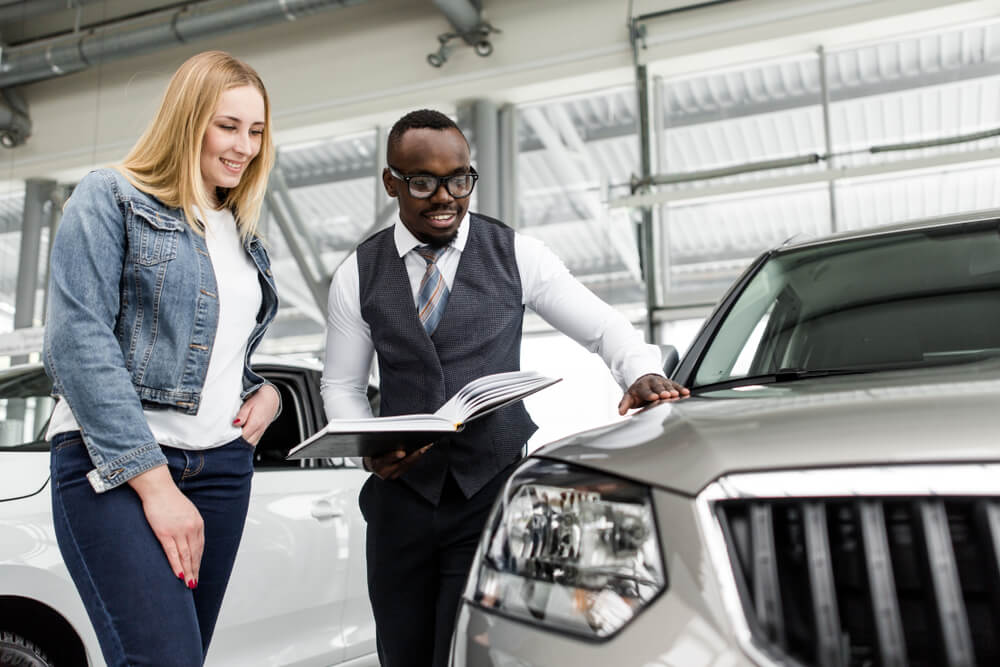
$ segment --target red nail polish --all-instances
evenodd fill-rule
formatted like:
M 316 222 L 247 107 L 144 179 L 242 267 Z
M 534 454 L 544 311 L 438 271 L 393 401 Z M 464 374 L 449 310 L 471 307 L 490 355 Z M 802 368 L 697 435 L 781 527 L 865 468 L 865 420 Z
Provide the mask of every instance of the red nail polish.
M 196 586 L 196 583 L 194 579 L 190 579 L 187 583 L 188 588 L 193 590 Z
M 183 581 L 184 579 L 184 574 L 185 573 L 181 572 L 177 575 L 179 579 Z
M 239 418 L 237 418 L 232 421 L 233 425 L 238 425 L 240 421 Z

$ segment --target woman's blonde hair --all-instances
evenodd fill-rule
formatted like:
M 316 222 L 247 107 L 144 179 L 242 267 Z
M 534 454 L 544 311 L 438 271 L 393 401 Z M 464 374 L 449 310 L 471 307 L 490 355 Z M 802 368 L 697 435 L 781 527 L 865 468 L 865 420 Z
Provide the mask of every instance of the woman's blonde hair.
M 233 211 L 241 237 L 245 240 L 255 236 L 270 171 L 275 159 L 275 151 L 271 135 L 271 114 L 268 96 L 260 77 L 253 68 L 222 51 L 206 51 L 193 56 L 183 63 L 170 80 L 156 115 L 118 168 L 133 185 L 155 197 L 168 206 L 182 209 L 190 226 L 201 233 L 204 228 L 197 218 L 196 209 L 208 210 L 221 206 Z M 200 165 L 203 140 L 222 94 L 227 90 L 248 85 L 255 87 L 264 99 L 265 125 L 259 153 L 247 166 L 239 184 L 226 192 L 222 202 L 212 201 L 206 193 Z

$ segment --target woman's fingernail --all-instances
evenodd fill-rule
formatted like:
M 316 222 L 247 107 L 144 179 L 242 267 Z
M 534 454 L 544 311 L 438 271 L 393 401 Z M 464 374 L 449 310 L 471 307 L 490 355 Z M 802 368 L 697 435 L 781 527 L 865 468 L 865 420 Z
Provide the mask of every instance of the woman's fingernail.
M 237 425 L 240 423 L 240 419 L 238 418 L 237 418 L 232 421 L 233 425 Z
M 196 588 L 196 582 L 194 579 L 190 579 L 189 581 L 188 579 L 187 585 L 189 589 L 193 589 Z

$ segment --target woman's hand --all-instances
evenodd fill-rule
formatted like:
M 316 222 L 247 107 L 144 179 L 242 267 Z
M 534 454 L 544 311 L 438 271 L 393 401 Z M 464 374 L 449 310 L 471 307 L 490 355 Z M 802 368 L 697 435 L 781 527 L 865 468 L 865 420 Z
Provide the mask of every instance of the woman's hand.
M 243 438 L 252 445 L 256 446 L 267 428 L 276 416 L 280 405 L 280 398 L 276 389 L 271 384 L 265 384 L 244 402 L 232 424 L 242 427 Z
M 204 543 L 204 525 L 202 517 L 195 506 L 177 487 L 170 476 L 167 466 L 163 465 L 151 469 L 129 480 L 128 483 L 140 497 L 146 519 L 160 543 L 174 573 L 192 589 L 197 586 Z

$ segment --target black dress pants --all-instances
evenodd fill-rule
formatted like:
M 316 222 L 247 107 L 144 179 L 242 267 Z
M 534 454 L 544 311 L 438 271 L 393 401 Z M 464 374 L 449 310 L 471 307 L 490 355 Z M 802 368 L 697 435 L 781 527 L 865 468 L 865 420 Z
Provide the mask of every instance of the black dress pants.
M 514 468 L 514 463 L 502 471 L 468 500 L 448 473 L 439 504 L 434 506 L 402 482 L 382 480 L 372 475 L 361 491 L 360 505 L 367 522 L 367 561 L 369 594 L 375 616 L 378 652 L 382 667 L 446 667 L 458 606 L 481 533 L 493 503 Z

